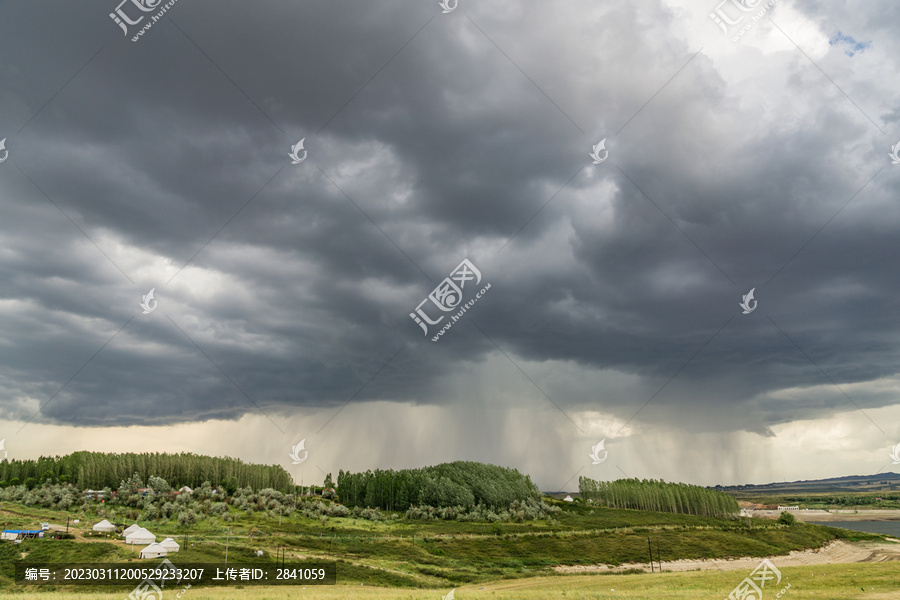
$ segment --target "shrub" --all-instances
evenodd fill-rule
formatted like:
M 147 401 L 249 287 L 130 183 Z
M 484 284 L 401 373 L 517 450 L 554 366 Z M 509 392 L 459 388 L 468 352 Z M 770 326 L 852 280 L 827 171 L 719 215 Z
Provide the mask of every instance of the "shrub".
M 155 476 L 150 476 L 148 479 L 148 487 L 152 489 L 155 493 L 168 493 L 171 489 L 171 488 L 166 480 Z
M 178 518 L 179 524 L 186 527 L 195 524 L 197 521 L 197 516 L 195 512 L 190 509 L 179 511 Z
M 454 520 L 468 522 L 502 522 L 547 519 L 553 514 L 561 512 L 559 507 L 550 505 L 542 501 L 530 499 L 524 501 L 513 501 L 508 507 L 497 512 L 481 503 L 468 509 L 464 506 L 457 506 L 438 508 L 423 505 L 410 507 L 405 514 L 406 518 L 412 520 L 427 520 L 431 519 Z
M 795 516 L 789 512 L 783 511 L 778 518 L 777 521 L 782 524 L 788 525 L 792 525 L 798 521 Z

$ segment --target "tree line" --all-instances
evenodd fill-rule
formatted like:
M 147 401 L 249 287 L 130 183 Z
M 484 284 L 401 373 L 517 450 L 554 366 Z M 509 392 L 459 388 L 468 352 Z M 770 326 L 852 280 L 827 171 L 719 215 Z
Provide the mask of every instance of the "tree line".
M 207 481 L 233 489 L 244 487 L 255 489 L 272 488 L 278 490 L 293 490 L 294 484 L 290 475 L 282 466 L 249 464 L 235 458 L 202 456 L 191 453 L 168 454 L 162 453 L 106 453 L 81 451 L 61 457 L 42 457 L 31 460 L 0 460 L 0 481 L 7 484 L 24 483 L 30 480 L 42 485 L 48 479 L 54 482 L 71 483 L 81 489 L 117 488 L 121 482 L 136 475 L 146 482 L 152 476 L 164 479 L 176 488 L 183 486 L 196 487 Z
M 600 506 L 697 515 L 711 517 L 726 517 L 739 513 L 739 506 L 736 499 L 722 492 L 694 485 L 679 483 L 667 483 L 661 480 L 624 479 L 607 482 L 596 481 L 582 476 L 579 480 L 579 492 L 584 500 Z
M 337 480 L 337 494 L 341 502 L 349 507 L 357 506 L 403 512 L 413 506 L 452 507 L 471 508 L 478 505 L 490 507 L 507 507 L 513 503 L 540 499 L 540 493 L 529 477 L 513 469 L 469 461 L 458 461 L 418 469 L 390 470 L 379 470 L 356 473 L 340 471 Z

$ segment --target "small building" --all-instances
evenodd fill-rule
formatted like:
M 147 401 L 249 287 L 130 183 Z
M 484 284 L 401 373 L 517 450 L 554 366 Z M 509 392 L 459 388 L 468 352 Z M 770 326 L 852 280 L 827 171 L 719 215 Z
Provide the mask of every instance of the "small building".
M 43 538 L 45 533 L 41 530 L 3 530 L 0 534 L 0 540 L 10 540 L 12 541 L 26 539 Z
M 152 543 L 140 551 L 140 555 L 139 555 L 141 559 L 151 559 L 155 558 L 164 557 L 167 555 L 167 549 L 160 544 Z
M 193 491 L 190 487 L 186 486 L 182 486 L 178 491 L 180 493 L 191 494 Z
M 137 524 L 138 523 L 134 523 L 123 530 L 122 534 L 123 536 L 127 536 L 129 535 L 142 527 Z
M 799 506 L 780 506 L 780 504 L 777 508 L 778 511 L 798 511 L 800 510 Z
M 172 537 L 168 537 L 158 544 L 165 548 L 167 552 L 172 553 L 178 552 L 180 550 L 180 546 Z
M 146 529 L 141 527 L 125 537 L 125 542 L 128 544 L 154 544 L 156 540 L 156 536 Z
M 91 529 L 96 532 L 103 532 L 107 533 L 116 531 L 116 528 L 114 524 L 105 519 L 100 522 L 96 524 Z

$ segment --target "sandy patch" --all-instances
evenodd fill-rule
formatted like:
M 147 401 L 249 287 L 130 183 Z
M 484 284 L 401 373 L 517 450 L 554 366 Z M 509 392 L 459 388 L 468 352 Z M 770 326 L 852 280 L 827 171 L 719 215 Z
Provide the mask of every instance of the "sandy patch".
M 877 542 L 868 542 L 850 543 L 840 540 L 836 540 L 818 549 L 795 551 L 785 555 L 766 557 L 778 567 L 842 563 L 900 561 L 900 544 Z M 759 564 L 761 557 L 744 557 L 733 559 L 690 559 L 662 562 L 663 571 L 718 570 L 751 570 Z M 562 566 L 553 568 L 556 572 L 571 573 L 614 572 L 634 568 L 650 571 L 648 563 L 635 563 L 611 567 L 604 565 L 574 566 Z

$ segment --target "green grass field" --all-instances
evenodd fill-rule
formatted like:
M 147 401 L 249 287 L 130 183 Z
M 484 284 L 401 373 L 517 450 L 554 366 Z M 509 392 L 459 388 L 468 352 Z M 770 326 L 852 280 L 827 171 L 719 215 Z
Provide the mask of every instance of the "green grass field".
M 821 492 L 796 491 L 773 491 L 768 493 L 750 492 L 730 492 L 736 499 L 765 504 L 788 505 L 798 505 L 802 508 L 822 510 L 849 509 L 900 509 L 900 497 L 896 490 L 886 491 L 872 491 L 856 490 Z
M 187 531 L 175 522 L 142 522 L 160 538 L 170 536 L 182 543 L 182 551 L 170 557 L 175 563 L 223 563 L 226 549 L 226 524 L 230 531 L 227 538 L 229 562 L 271 564 L 282 549 L 288 562 L 325 560 L 338 562 L 338 588 L 309 587 L 307 591 L 325 598 L 342 597 L 336 590 L 352 589 L 368 597 L 435 598 L 455 587 L 474 597 L 504 598 L 509 586 L 523 585 L 522 591 L 558 585 L 557 596 L 528 595 L 519 597 L 604 598 L 591 586 L 606 585 L 612 575 L 547 577 L 557 565 L 648 563 L 647 537 L 653 539 L 654 555 L 658 544 L 663 560 L 777 555 L 822 545 L 834 539 L 881 539 L 879 536 L 799 523 L 789 527 L 770 520 L 728 520 L 664 513 L 596 508 L 566 503 L 553 520 L 495 524 L 448 521 L 408 521 L 403 519 L 375 522 L 350 518 L 315 519 L 298 515 L 281 519 L 241 513 L 237 521 L 227 524 L 214 519 L 205 519 Z M 67 516 L 82 521 L 70 529 L 76 536 L 74 540 L 27 540 L 20 544 L 0 542 L 0 594 L 22 593 L 13 582 L 13 562 L 96 563 L 136 560 L 138 548 L 127 547 L 117 536 L 96 538 L 84 536 L 98 519 L 79 514 L 35 508 L 7 502 L 0 509 L 0 521 L 10 528 L 35 528 L 41 520 L 64 525 Z M 670 597 L 694 598 L 685 591 L 718 589 L 717 575 L 708 574 L 690 584 L 669 585 Z M 250 588 L 253 598 L 286 598 L 287 588 Z M 208 593 L 225 599 L 234 589 L 220 588 L 213 590 L 191 589 L 190 597 L 202 598 Z M 642 575 L 620 576 L 622 594 L 638 579 L 658 584 Z M 693 581 L 691 574 L 661 574 L 660 580 Z M 97 588 L 78 597 L 105 597 L 105 588 Z M 734 582 L 721 597 L 746 575 L 731 573 Z M 895 567 L 896 579 L 900 580 L 900 566 Z M 485 596 L 483 587 L 496 595 Z
M 456 589 L 455 598 L 459 600 L 594 600 L 614 598 L 629 600 L 704 600 L 724 598 L 748 573 L 736 570 L 656 574 L 547 576 L 515 581 L 496 581 L 474 586 L 463 586 Z M 791 587 L 780 597 L 784 599 L 847 600 L 894 600 L 900 597 L 900 567 L 895 563 L 857 563 L 857 564 L 783 568 L 783 580 L 770 591 L 766 586 L 766 598 L 774 598 L 788 583 Z M 381 587 L 336 585 L 299 587 L 190 588 L 180 597 L 186 600 L 291 600 L 305 597 L 326 600 L 439 600 L 450 590 L 400 590 Z M 55 600 L 122 600 L 131 590 L 122 589 L 114 591 L 56 591 L 26 592 L 9 591 L 9 597 L 19 600 L 36 600 L 51 597 Z M 163 600 L 175 599 L 181 590 L 164 591 Z

